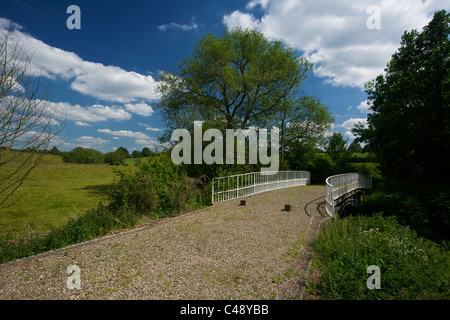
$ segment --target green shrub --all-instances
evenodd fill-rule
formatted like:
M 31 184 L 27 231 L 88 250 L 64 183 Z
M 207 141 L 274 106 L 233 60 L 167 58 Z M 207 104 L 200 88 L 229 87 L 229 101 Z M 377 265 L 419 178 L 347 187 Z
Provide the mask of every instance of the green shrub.
M 315 155 L 313 162 L 309 163 L 306 170 L 311 172 L 311 183 L 325 183 L 326 178 L 330 176 L 339 173 L 343 172 L 337 172 L 335 163 L 327 153 L 319 153 Z
M 374 178 L 381 178 L 381 173 L 376 163 L 364 162 L 360 163 L 348 163 L 347 166 L 347 171 L 351 172 L 355 172 L 365 174 L 371 175 Z
M 92 164 L 100 164 L 104 163 L 105 159 L 104 158 L 104 154 L 99 151 L 92 149 L 77 147 L 71 151 L 62 153 L 62 157 L 65 162 L 73 163 Z
M 349 162 L 354 163 L 371 163 L 375 161 L 375 157 L 374 154 L 365 152 L 365 153 L 358 152 L 354 152 L 350 154 Z
M 121 149 L 117 149 L 116 151 L 106 153 L 104 158 L 105 162 L 110 163 L 108 164 L 114 165 L 123 163 L 126 158 L 127 158 L 127 154 Z
M 329 226 L 322 228 L 315 243 L 315 248 L 319 254 L 319 263 L 322 273 L 318 286 L 325 299 L 450 299 L 449 283 L 450 277 L 448 270 L 450 259 L 448 248 L 441 247 L 430 241 L 420 237 L 413 231 L 406 227 L 402 226 L 392 217 L 386 218 L 378 214 L 372 217 L 351 217 L 333 221 Z M 381 290 L 368 290 L 366 283 L 368 276 L 367 267 L 371 265 L 376 265 L 380 268 L 381 276 Z
M 164 216 L 175 212 L 179 212 L 188 208 L 196 206 L 199 192 L 199 181 L 195 179 L 189 178 L 179 165 L 173 163 L 168 155 L 162 154 L 150 158 L 140 164 L 138 172 L 119 170 L 115 170 L 120 179 L 113 186 L 111 198 L 113 206 L 131 208 L 135 210 L 141 214 L 145 214 L 157 217 Z

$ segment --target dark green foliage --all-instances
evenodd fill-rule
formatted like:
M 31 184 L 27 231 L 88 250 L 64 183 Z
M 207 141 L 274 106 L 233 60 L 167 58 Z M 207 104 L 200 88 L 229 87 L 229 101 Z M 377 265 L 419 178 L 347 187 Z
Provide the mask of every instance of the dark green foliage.
M 343 173 L 336 170 L 336 165 L 329 156 L 329 155 L 325 153 L 316 154 L 312 161 L 305 167 L 307 171 L 310 171 L 311 175 L 311 183 L 317 183 L 321 184 L 325 183 L 326 178 L 334 174 Z
M 317 146 L 323 144 L 326 140 L 325 135 L 330 128 L 331 130 L 331 124 L 334 120 L 326 105 L 322 104 L 318 98 L 304 95 L 299 98 L 295 95 L 283 99 L 276 121 L 276 125 L 280 128 L 280 170 L 288 169 L 291 162 L 303 161 L 312 154 Z
M 347 151 L 353 153 L 361 153 L 363 150 L 362 146 L 355 140 L 347 147 Z
M 328 142 L 326 147 L 326 151 L 329 155 L 333 161 L 338 162 L 342 161 L 342 160 L 347 154 L 347 150 L 346 146 L 347 140 L 344 139 L 342 134 L 335 131 L 331 137 L 329 137 Z
M 367 194 L 358 210 L 359 214 L 369 215 L 378 212 L 382 212 L 386 216 L 395 216 L 398 221 L 403 225 L 407 225 L 417 231 L 420 235 L 436 241 L 450 240 L 450 186 L 443 184 L 437 184 L 423 183 L 419 185 L 390 181 L 378 181 L 373 190 Z
M 71 151 L 62 153 L 62 157 L 65 162 L 73 163 L 92 164 L 99 164 L 104 163 L 104 154 L 99 151 L 92 149 L 77 147 Z
M 49 152 L 50 154 L 55 155 L 61 155 L 61 151 L 56 148 L 58 147 L 54 146 L 53 147 Z
M 155 154 L 155 153 L 148 148 L 149 147 L 144 147 L 142 151 L 141 152 L 141 156 L 144 157 L 149 157 Z
M 112 152 L 110 152 L 106 153 L 105 158 L 105 162 L 106 162 L 112 165 L 115 165 L 123 163 L 123 161 L 127 158 L 127 154 L 122 150 L 125 148 L 120 148 Z
M 366 152 L 365 153 L 359 152 L 350 152 L 349 150 L 349 157 L 348 162 L 353 163 L 371 163 L 375 162 L 375 158 L 374 154 Z
M 447 162 L 450 156 L 450 14 L 443 10 L 435 13 L 434 17 L 421 33 L 415 30 L 405 32 L 402 38 L 401 46 L 393 56 L 386 69 L 386 76 L 381 75 L 367 85 L 367 92 L 372 103 L 371 108 L 374 112 L 368 116 L 368 129 L 358 127 L 353 131 L 361 137 L 357 140 L 367 142 L 369 147 L 377 156 L 383 175 L 386 177 L 417 182 L 433 180 L 437 182 L 444 181 L 450 176 L 450 167 Z
M 299 154 L 295 153 L 291 154 L 287 157 L 291 170 L 303 170 L 310 171 L 311 175 L 311 183 L 316 184 L 324 184 L 327 177 L 338 174 L 353 172 L 368 174 L 378 179 L 380 176 L 377 163 L 373 163 L 373 158 L 371 154 L 365 153 L 352 153 L 346 152 L 338 156 L 336 161 L 333 160 L 328 153 L 320 152 L 312 152 L 313 149 L 306 150 L 302 153 L 299 148 Z
M 282 169 L 297 170 L 308 170 L 307 167 L 309 162 L 314 160 L 316 157 L 315 143 L 312 141 L 292 141 L 289 147 L 288 152 L 285 153 L 284 166 Z
M 120 151 L 124 153 L 122 154 L 124 154 L 126 158 L 130 157 L 129 151 L 124 147 L 120 147 L 115 151 Z
M 122 207 L 135 209 L 138 213 L 158 217 L 180 212 L 196 205 L 199 198 L 200 189 L 203 185 L 201 181 L 195 179 L 189 178 L 179 165 L 175 165 L 168 154 L 162 153 L 151 158 L 140 165 L 138 172 L 134 172 L 121 170 L 116 171 L 119 177 L 118 182 L 113 186 L 112 193 L 112 205 L 118 208 Z
M 133 159 L 134 158 L 141 158 L 142 156 L 141 152 L 140 152 L 136 150 L 134 150 L 131 155 Z

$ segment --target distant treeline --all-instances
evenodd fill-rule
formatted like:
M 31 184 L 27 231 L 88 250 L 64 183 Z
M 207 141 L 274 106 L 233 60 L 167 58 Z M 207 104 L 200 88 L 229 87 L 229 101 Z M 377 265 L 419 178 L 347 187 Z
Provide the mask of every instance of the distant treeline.
M 118 164 L 122 164 L 125 159 L 132 158 L 150 157 L 158 153 L 153 151 L 146 147 L 141 151 L 134 150 L 130 155 L 128 150 L 124 147 L 120 147 L 114 151 L 105 154 L 97 150 L 88 148 L 77 147 L 72 150 L 67 152 L 63 152 L 57 149 L 57 147 L 53 147 L 48 153 L 56 155 L 60 155 L 65 162 L 73 163 L 92 164 L 97 164 L 108 163 L 114 165 Z

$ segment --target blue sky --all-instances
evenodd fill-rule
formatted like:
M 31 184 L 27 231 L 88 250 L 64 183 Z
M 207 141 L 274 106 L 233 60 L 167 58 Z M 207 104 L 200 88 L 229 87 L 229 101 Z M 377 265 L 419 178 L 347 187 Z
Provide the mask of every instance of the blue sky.
M 11 26 L 14 39 L 33 54 L 33 67 L 46 79 L 51 80 L 51 91 L 47 101 L 66 116 L 66 126 L 61 136 L 55 143 L 61 150 L 69 150 L 77 146 L 93 148 L 107 153 L 123 145 L 130 151 L 158 147 L 157 137 L 165 127 L 156 111 L 151 108 L 152 102 L 157 100 L 155 75 L 162 70 L 177 71 L 177 64 L 191 53 L 192 47 L 207 31 L 220 36 L 226 27 L 239 27 L 257 29 L 271 39 L 282 39 L 315 65 L 303 87 L 305 94 L 318 96 L 329 108 L 335 119 L 333 131 L 341 132 L 352 142 L 351 128 L 358 121 L 365 123 L 368 113 L 367 96 L 364 91 L 364 84 L 381 73 L 400 43 L 401 36 L 405 30 L 422 29 L 431 19 L 435 11 L 448 8 L 446 1 L 434 0 L 371 0 L 340 1 L 330 0 L 250 0 L 155 1 L 133 0 L 125 1 L 73 0 L 69 1 L 31 0 L 0 0 L 0 26 Z M 70 5 L 77 5 L 81 11 L 81 29 L 67 29 L 66 22 L 70 15 L 66 11 Z M 375 6 L 375 12 L 369 6 Z

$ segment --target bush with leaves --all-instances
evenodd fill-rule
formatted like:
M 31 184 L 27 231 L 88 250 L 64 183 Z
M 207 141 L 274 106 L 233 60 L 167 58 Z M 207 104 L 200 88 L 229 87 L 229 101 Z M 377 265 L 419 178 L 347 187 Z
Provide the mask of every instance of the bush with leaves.
M 121 164 L 127 158 L 127 154 L 121 149 L 117 149 L 116 151 L 106 153 L 105 158 L 105 162 L 106 162 L 112 165 Z
M 188 177 L 179 165 L 175 165 L 171 160 L 169 155 L 161 154 L 141 163 L 137 172 L 134 172 L 130 170 L 116 169 L 119 179 L 113 186 L 111 197 L 113 206 L 118 207 L 134 208 L 138 213 L 150 215 L 154 217 L 161 217 L 176 212 L 180 212 L 191 207 L 196 207 L 199 191 L 200 181 Z
M 90 164 L 100 164 L 104 163 L 104 154 L 99 151 L 92 149 L 84 148 L 80 147 L 76 147 L 71 151 L 62 153 L 62 157 L 65 162 L 75 163 Z

